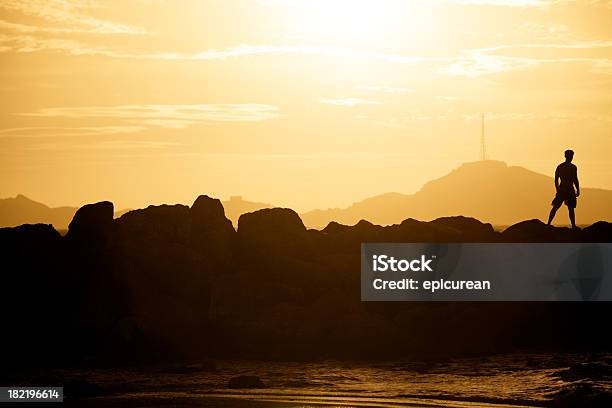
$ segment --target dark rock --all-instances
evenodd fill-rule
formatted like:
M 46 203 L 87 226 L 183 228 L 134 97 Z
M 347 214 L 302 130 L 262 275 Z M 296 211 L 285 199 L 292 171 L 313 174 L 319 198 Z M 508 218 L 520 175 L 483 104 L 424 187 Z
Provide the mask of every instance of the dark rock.
M 112 269 L 124 288 L 128 288 L 126 314 L 132 316 L 140 337 L 136 339 L 148 344 L 162 354 L 181 354 L 192 357 L 200 357 L 206 347 L 212 275 L 226 273 L 230 262 L 231 247 L 228 237 L 235 232 L 223 214 L 200 200 L 195 210 L 184 205 L 161 205 L 128 212 L 115 221 L 117 237 L 115 245 L 115 263 Z
M 228 388 L 235 389 L 263 388 L 265 388 L 265 384 L 262 381 L 258 376 L 244 375 L 234 377 L 230 379 L 228 384 Z
M 357 224 L 356 224 L 351 228 L 352 230 L 363 233 L 365 232 L 369 232 L 378 231 L 380 228 L 380 226 L 374 224 L 366 220 L 361 219 Z
M 237 232 L 239 248 L 249 258 L 263 252 L 276 254 L 279 256 L 306 255 L 307 250 L 308 232 L 298 214 L 293 210 L 286 208 L 269 208 L 241 215 L 239 219 Z
M 93 204 L 88 204 L 78 209 L 69 225 L 68 232 L 66 236 L 70 239 L 95 238 L 106 236 L 111 230 L 113 221 L 114 207 L 112 203 L 108 201 L 104 201 Z
M 361 220 L 353 226 L 349 226 L 333 222 L 328 225 L 322 232 L 329 234 L 343 235 L 348 239 L 347 235 L 353 238 L 357 237 L 374 239 L 385 227 L 375 225 L 368 221 L 364 220 Z
M 339 222 L 332 221 L 322 230 L 320 231 L 329 234 L 336 234 L 344 232 L 350 230 L 350 227 L 346 225 L 338 223 Z
M 229 267 L 229 263 L 232 258 L 232 249 L 236 235 L 236 232 L 230 220 L 226 218 L 223 206 L 220 200 L 211 198 L 205 195 L 201 195 L 196 200 L 190 209 L 191 224 L 191 234 L 190 236 L 191 246 L 197 250 L 211 264 L 210 266 L 213 270 L 220 271 Z
M 462 242 L 472 241 L 483 242 L 493 241 L 497 239 L 497 235 L 494 230 L 493 226 L 489 223 L 483 223 L 474 218 L 461 216 L 455 216 L 453 217 L 444 217 L 436 219 L 430 223 L 432 224 L 444 226 L 458 230 L 461 234 L 461 238 Z
M 599 221 L 587 227 L 582 230 L 585 241 L 592 242 L 612 242 L 612 223 L 607 222 L 603 221 Z
M 178 243 L 187 244 L 190 236 L 190 230 L 189 207 L 177 204 L 178 205 L 168 205 L 150 206 L 145 209 L 133 210 L 124 214 L 115 222 L 120 238 L 126 240 L 136 240 L 159 241 L 169 243 Z
M 223 206 L 220 200 L 212 198 L 206 195 L 200 195 L 195 201 L 191 207 L 191 216 L 194 224 L 212 227 L 216 227 L 219 226 L 224 227 L 228 225 L 231 226 L 231 221 L 226 218 Z
M 23 245 L 27 245 L 33 250 L 42 249 L 51 243 L 57 243 L 61 237 L 59 233 L 52 225 L 42 224 L 25 224 L 16 227 L 0 228 L 0 242 L 4 248 L 4 246 L 11 246 L 20 247 Z
M 251 213 L 247 213 L 240 216 L 238 224 L 238 232 L 244 236 L 259 235 L 267 236 L 270 235 L 279 235 L 292 236 L 306 232 L 306 229 L 298 214 L 293 210 L 286 208 L 271 208 L 256 211 Z
M 502 233 L 493 232 L 491 225 L 466 217 L 443 217 L 429 223 L 407 218 L 401 224 L 382 226 L 363 220 L 352 226 L 330 223 L 323 231 L 307 230 L 298 215 L 290 209 L 266 209 L 243 215 L 235 232 L 218 200 L 200 195 L 191 207 L 180 205 L 163 205 L 132 211 L 113 221 L 111 202 L 83 206 L 75 216 L 68 236 L 63 238 L 48 225 L 30 225 L 0 230 L 0 256 L 3 260 L 3 294 L 0 298 L 0 309 L 9 311 L 6 324 L 13 329 L 0 339 L 1 348 L 14 351 L 2 361 L 13 366 L 25 363 L 23 355 L 31 356 L 29 364 L 38 364 L 45 355 L 53 355 L 62 364 L 77 362 L 108 364 L 171 361 L 201 361 L 213 357 L 314 358 L 399 357 L 429 353 L 457 354 L 541 347 L 545 350 L 609 350 L 612 343 L 606 324 L 612 302 L 492 302 L 484 307 L 468 302 L 360 302 L 360 247 L 362 242 L 432 242 L 427 251 L 445 251 L 445 242 L 610 242 L 610 223 L 599 222 L 581 231 L 550 227 L 535 219 L 514 225 Z M 573 366 L 558 376 L 570 380 L 610 379 L 610 372 L 599 366 Z M 233 378 L 230 387 L 263 387 L 256 376 Z M 571 401 L 586 390 L 573 390 L 560 397 L 559 401 Z M 197 372 L 201 366 L 174 367 L 176 373 Z M 381 348 L 379 344 L 406 344 L 403 349 Z M 57 316 L 62 316 L 62 330 L 57 330 Z M 458 259 L 455 252 L 444 255 Z
M 66 277 L 61 266 L 61 235 L 50 225 L 37 224 L 6 228 L 0 228 L 0 258 L 2 262 L 0 269 L 2 293 L 0 297 L 0 310 L 5 311 L 3 319 L 5 325 L 11 330 L 5 330 L 0 338 L 0 348 L 12 351 L 6 354 L 3 363 L 3 368 L 26 366 L 31 363 L 44 364 L 53 359 L 61 359 L 65 340 L 63 331 L 57 330 L 57 320 L 59 316 L 65 320 L 70 293 L 66 293 Z
M 581 242 L 581 231 L 568 228 L 560 228 L 548 225 L 537 219 L 532 219 L 512 225 L 502 232 L 502 240 L 505 242 L 556 242 Z
M 331 223 L 317 236 L 315 236 L 315 241 L 318 241 L 319 251 L 331 253 L 335 252 L 348 253 L 357 253 L 360 249 L 361 243 L 366 242 L 379 242 L 384 239 L 380 235 L 385 232 L 385 227 L 373 224 L 365 220 L 361 220 L 353 226 L 348 226 L 336 223 Z

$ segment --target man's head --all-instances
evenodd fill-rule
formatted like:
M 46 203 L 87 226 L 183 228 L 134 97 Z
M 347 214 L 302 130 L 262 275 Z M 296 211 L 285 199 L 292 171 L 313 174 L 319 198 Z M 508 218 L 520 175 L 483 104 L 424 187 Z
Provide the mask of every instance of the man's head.
M 573 159 L 574 154 L 573 150 L 569 150 L 569 149 L 564 152 L 564 153 L 566 160 L 566 161 L 571 162 Z

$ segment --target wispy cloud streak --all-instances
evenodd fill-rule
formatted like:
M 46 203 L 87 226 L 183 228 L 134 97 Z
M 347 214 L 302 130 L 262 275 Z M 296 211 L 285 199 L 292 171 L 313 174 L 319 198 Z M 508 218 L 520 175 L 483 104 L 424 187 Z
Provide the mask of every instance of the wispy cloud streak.
M 85 11 L 101 7 L 96 1 L 62 0 L 3 0 L 0 4 L 0 10 L 20 13 L 40 18 L 51 24 L 57 24 L 59 28 L 53 28 L 15 24 L 11 26 L 19 31 L 35 32 L 35 31 L 58 32 L 112 34 L 142 34 L 146 32 L 142 28 L 93 17 L 87 14 Z M 3 22 L 5 27 L 8 22 Z
M 12 137 L 19 138 L 59 137 L 88 136 L 103 136 L 119 134 L 134 133 L 143 131 L 146 127 L 138 126 L 100 126 L 78 127 L 42 127 L 20 127 L 0 129 L 0 138 Z
M 371 100 L 359 98 L 349 97 L 343 97 L 341 98 L 325 98 L 320 100 L 320 103 L 324 104 L 340 106 L 349 107 L 353 107 L 361 105 L 381 105 L 382 103 L 378 101 Z
M 51 118 L 55 117 L 70 118 L 112 118 L 129 120 L 145 124 L 174 128 L 189 125 L 200 122 L 230 122 L 259 121 L 277 118 L 281 116 L 278 107 L 262 104 L 179 104 L 173 105 L 146 104 L 142 105 L 98 106 L 43 108 L 36 112 L 20 114 L 25 116 Z

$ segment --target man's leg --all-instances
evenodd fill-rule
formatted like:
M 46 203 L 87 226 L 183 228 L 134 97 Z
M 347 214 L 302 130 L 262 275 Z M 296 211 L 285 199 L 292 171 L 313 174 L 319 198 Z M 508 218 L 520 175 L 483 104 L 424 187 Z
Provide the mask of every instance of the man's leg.
M 571 222 L 572 228 L 576 228 L 575 217 L 575 212 L 573 207 L 568 207 L 569 217 Z
M 547 225 L 551 225 L 552 222 L 558 209 L 560 208 L 560 205 L 553 204 L 553 205 L 550 212 Z

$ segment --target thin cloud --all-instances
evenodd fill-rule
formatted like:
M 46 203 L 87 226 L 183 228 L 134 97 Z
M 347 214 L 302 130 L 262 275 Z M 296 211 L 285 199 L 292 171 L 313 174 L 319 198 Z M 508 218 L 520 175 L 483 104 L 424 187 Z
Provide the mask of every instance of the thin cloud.
M 321 99 L 319 103 L 340 106 L 349 107 L 353 107 L 361 105 L 381 105 L 382 103 L 378 101 L 371 100 L 359 98 L 333 98 L 329 99 Z
M 605 115 L 593 113 L 574 113 L 550 111 L 537 113 L 533 112 L 513 112 L 487 113 L 485 116 L 487 121 L 516 121 L 520 122 L 531 121 L 536 121 L 540 122 L 545 120 L 550 121 L 568 122 L 585 121 L 594 122 L 592 121 L 608 122 L 612 122 L 612 115 Z M 470 121 L 481 121 L 481 115 L 464 115 L 462 119 Z
M 123 151 L 123 150 L 164 149 L 179 146 L 182 144 L 176 142 L 141 140 L 117 140 L 115 141 L 104 141 L 86 144 L 82 143 L 45 143 L 30 147 L 29 150 L 118 150 Z
M 415 90 L 411 89 L 402 87 L 386 86 L 361 85 L 360 85 L 357 89 L 366 91 L 387 93 L 396 94 L 412 93 Z
M 0 52 L 31 53 L 31 52 L 50 51 L 64 52 L 70 55 L 94 55 L 119 58 L 130 58 L 129 55 L 116 53 L 104 47 L 95 47 L 76 40 L 61 38 L 45 38 L 27 34 L 12 34 L 0 33 Z
M 0 129 L 0 138 L 94 137 L 135 133 L 143 131 L 151 127 L 170 129 L 182 129 L 204 122 L 248 122 L 268 120 L 283 116 L 275 106 L 259 104 L 201 104 L 197 105 L 133 105 L 111 106 L 66 107 L 44 108 L 35 112 L 23 113 L 17 115 L 43 119 L 63 118 L 68 119 L 90 119 L 97 118 L 118 120 L 119 124 L 111 126 L 78 126 L 72 127 L 40 126 L 18 127 Z M 47 144 L 57 146 L 59 144 Z
M 138 59 L 183 61 L 206 61 L 223 60 L 251 56 L 286 55 L 320 56 L 359 59 L 411 65 L 428 64 L 431 68 L 444 75 L 463 76 L 474 78 L 490 74 L 530 68 L 545 63 L 553 63 L 584 62 L 592 65 L 591 72 L 612 74 L 612 63 L 609 58 L 601 57 L 592 58 L 586 57 L 575 58 L 571 57 L 560 57 L 538 58 L 537 56 L 499 55 L 505 51 L 509 52 L 520 47 L 527 49 L 542 47 L 564 50 L 605 49 L 611 46 L 606 42 L 600 42 L 576 44 L 549 44 L 505 45 L 469 50 L 464 52 L 458 57 L 435 57 L 369 52 L 333 46 L 316 46 L 294 45 L 279 46 L 269 45 L 243 45 L 222 49 L 211 49 L 192 54 L 172 53 L 127 53 L 116 51 L 103 47 L 92 47 L 78 41 L 63 39 L 44 39 L 26 35 L 0 35 L 0 52 L 15 52 L 24 53 L 51 50 L 65 52 L 71 55 L 95 55 L 123 59 Z M 361 90 L 388 92 L 403 92 L 392 87 L 376 87 L 372 86 Z
M 192 120 L 170 119 L 149 119 L 147 120 L 143 120 L 142 123 L 148 125 L 152 126 L 159 127 L 174 129 L 183 129 L 193 125 L 197 124 L 197 122 Z
M 553 5 L 554 4 L 565 1 L 572 1 L 570 0 L 411 0 L 411 1 L 423 3 L 441 3 L 465 5 L 481 5 L 504 6 L 516 7 L 541 6 Z M 301 0 L 259 0 L 262 4 L 271 6 L 278 5 L 294 5 L 299 4 Z
M 14 52 L 55 51 L 64 52 L 70 55 L 83 55 L 102 56 L 121 59 L 163 60 L 174 61 L 200 61 L 219 60 L 262 55 L 295 55 L 336 57 L 360 59 L 416 65 L 422 63 L 447 61 L 447 58 L 372 52 L 329 45 L 310 46 L 304 45 L 254 45 L 246 44 L 220 49 L 208 49 L 194 53 L 157 52 L 153 53 L 122 52 L 106 47 L 92 46 L 76 40 L 49 38 L 42 38 L 26 34 L 0 34 L 0 52 Z
M 439 121 L 444 121 L 450 119 L 452 115 L 451 113 L 428 113 L 415 110 L 402 117 L 393 117 L 376 119 L 374 118 L 365 118 L 364 121 L 372 125 L 391 129 L 406 130 L 416 123 L 422 122 Z
M 58 137 L 74 137 L 105 136 L 118 134 L 135 133 L 145 130 L 145 127 L 139 126 L 95 126 L 93 127 L 21 127 L 0 129 L 0 138 L 6 138 L 10 137 L 21 138 Z
M 565 122 L 588 121 L 612 122 L 612 115 L 599 114 L 593 113 L 574 113 L 554 111 L 547 111 L 543 112 L 486 112 L 485 117 L 487 122 L 498 121 L 513 121 L 520 122 L 535 121 L 539 122 L 546 121 Z M 468 114 L 450 111 L 442 112 L 427 112 L 415 110 L 401 117 L 392 117 L 375 119 L 369 118 L 363 118 L 364 121 L 371 124 L 384 127 L 398 129 L 406 129 L 411 125 L 418 122 L 422 122 L 456 120 L 461 120 L 480 123 L 481 119 L 481 114 Z
M 443 72 L 451 75 L 464 76 L 475 78 L 484 75 L 527 69 L 546 64 L 581 63 L 590 65 L 590 71 L 605 74 L 612 75 L 612 60 L 605 54 L 612 53 L 612 41 L 593 41 L 591 42 L 583 42 L 563 44 L 556 43 L 548 44 L 540 44 L 536 43 L 530 44 L 500 45 L 465 51 L 462 56 L 456 59 L 444 68 Z M 583 55 L 585 51 L 595 51 L 599 54 L 595 56 L 573 55 L 567 52 L 579 52 Z M 545 55 L 544 51 L 548 51 Z
M 479 50 L 474 50 L 466 52 L 464 56 L 458 59 L 445 68 L 446 73 L 452 75 L 469 77 L 474 78 L 484 75 L 510 71 L 529 68 L 537 65 L 539 61 L 529 58 L 514 57 L 489 55 Z
M 574 41 L 565 43 L 533 43 L 506 45 L 499 45 L 480 49 L 479 52 L 491 55 L 495 55 L 530 58 L 536 60 L 556 60 L 561 61 L 570 59 L 581 60 L 610 60 L 612 57 L 612 41 Z
M 465 51 L 460 56 L 434 57 L 368 52 L 332 46 L 314 46 L 294 45 L 284 46 L 262 45 L 243 45 L 218 50 L 212 49 L 193 54 L 169 53 L 126 53 L 115 51 L 102 47 L 92 47 L 75 40 L 59 39 L 43 39 L 28 35 L 0 35 L 0 53 L 13 52 L 25 53 L 50 50 L 66 52 L 70 55 L 95 55 L 123 59 L 139 59 L 183 61 L 208 61 L 221 60 L 251 56 L 280 55 L 296 55 L 333 57 L 403 64 L 414 66 L 421 64 L 428 65 L 430 69 L 442 75 L 461 76 L 476 78 L 486 75 L 527 69 L 549 63 L 582 63 L 590 65 L 589 72 L 612 75 L 612 61 L 607 55 L 593 56 L 567 56 L 568 51 L 598 50 L 607 52 L 610 47 L 610 42 L 571 43 L 567 44 L 538 44 L 502 45 Z M 559 56 L 538 57 L 537 50 L 562 50 Z M 372 86 L 361 90 L 402 93 L 392 88 Z M 516 51 L 522 49 L 531 51 L 521 53 Z M 502 55 L 514 51 L 514 55 Z
M 462 5 L 471 5 L 480 6 L 484 5 L 493 6 L 516 7 L 540 7 L 553 5 L 560 2 L 559 0 L 441 0 L 450 3 L 454 3 Z
M 12 12 L 18 12 L 27 15 L 43 19 L 47 22 L 59 25 L 59 29 L 20 25 L 22 27 L 12 27 L 21 30 L 26 30 L 31 32 L 40 30 L 48 32 L 58 30 L 57 32 L 89 33 L 108 34 L 144 34 L 146 31 L 141 28 L 108 20 L 96 18 L 86 14 L 85 11 L 95 9 L 101 7 L 99 3 L 93 0 L 87 1 L 63 0 L 3 0 L 0 4 L 0 10 Z
M 43 108 L 36 112 L 20 114 L 24 116 L 47 118 L 61 117 L 66 118 L 111 118 L 129 120 L 138 124 L 151 125 L 168 128 L 174 128 L 183 127 L 201 122 L 236 122 L 259 121 L 273 119 L 283 116 L 279 111 L 278 107 L 262 104 L 182 104 L 174 105 L 147 104 L 143 105 L 97 106 Z
M 460 98 L 456 96 L 441 95 L 435 97 L 436 99 L 448 102 L 453 102 L 459 100 Z

